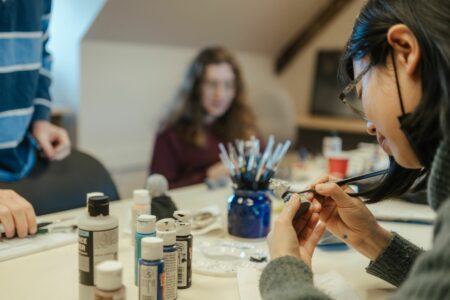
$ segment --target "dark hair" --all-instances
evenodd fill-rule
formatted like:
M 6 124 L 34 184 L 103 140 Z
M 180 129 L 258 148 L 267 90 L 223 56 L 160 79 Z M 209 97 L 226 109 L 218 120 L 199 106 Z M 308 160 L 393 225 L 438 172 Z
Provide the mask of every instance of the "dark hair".
M 410 189 L 417 190 L 424 187 L 430 170 L 434 155 L 441 140 L 450 138 L 449 87 L 450 46 L 449 48 L 450 1 L 446 0 L 370 0 L 365 5 L 357 18 L 350 38 L 341 60 L 340 69 L 340 78 L 347 81 L 353 78 L 353 61 L 368 56 L 372 65 L 385 65 L 387 57 L 391 52 L 391 48 L 387 40 L 387 34 L 390 27 L 397 24 L 404 24 L 412 31 L 416 38 L 421 51 L 421 58 L 419 64 L 419 70 L 422 81 L 422 98 L 418 106 L 407 118 L 407 127 L 411 128 L 409 142 L 414 141 L 413 148 L 417 156 L 424 165 L 424 169 L 418 170 L 402 168 L 391 156 L 389 172 L 376 187 L 359 195 L 369 198 L 368 202 L 376 202 L 384 198 L 402 195 Z
M 173 126 L 178 135 L 187 142 L 197 146 L 202 146 L 205 142 L 205 128 L 204 121 L 206 114 L 203 108 L 201 98 L 201 89 L 207 67 L 212 64 L 226 63 L 230 65 L 233 71 L 235 78 L 235 95 L 230 106 L 223 116 L 214 121 L 212 125 L 212 130 L 227 141 L 232 141 L 235 139 L 247 139 L 256 134 L 256 118 L 247 103 L 244 84 L 241 70 L 237 61 L 229 51 L 222 47 L 210 47 L 202 50 L 193 61 L 188 69 L 179 92 L 175 100 L 177 103 L 164 127 Z

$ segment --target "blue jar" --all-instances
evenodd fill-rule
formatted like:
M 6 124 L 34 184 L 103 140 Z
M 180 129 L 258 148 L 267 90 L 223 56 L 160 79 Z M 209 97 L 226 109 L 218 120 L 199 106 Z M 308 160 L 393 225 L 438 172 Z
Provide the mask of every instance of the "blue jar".
M 271 212 L 271 201 L 268 195 L 269 191 L 267 190 L 260 190 L 256 191 L 250 190 L 235 190 L 234 194 L 229 197 L 228 202 L 228 232 L 232 235 L 245 238 L 261 238 L 266 237 L 270 230 Z

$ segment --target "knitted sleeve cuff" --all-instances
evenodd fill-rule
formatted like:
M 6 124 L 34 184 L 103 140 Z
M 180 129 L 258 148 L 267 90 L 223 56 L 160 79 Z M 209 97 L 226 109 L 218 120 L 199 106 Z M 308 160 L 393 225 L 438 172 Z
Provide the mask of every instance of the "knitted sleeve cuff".
M 376 260 L 370 262 L 369 266 L 365 269 L 368 273 L 378 277 L 398 287 L 406 278 L 410 270 L 418 255 L 423 252 L 423 250 L 400 236 L 396 232 L 387 247 L 379 256 Z
M 291 256 L 285 256 L 273 260 L 266 266 L 260 278 L 259 287 L 262 298 L 266 300 L 295 299 L 329 299 L 327 296 L 313 286 L 313 275 L 311 270 L 303 261 Z

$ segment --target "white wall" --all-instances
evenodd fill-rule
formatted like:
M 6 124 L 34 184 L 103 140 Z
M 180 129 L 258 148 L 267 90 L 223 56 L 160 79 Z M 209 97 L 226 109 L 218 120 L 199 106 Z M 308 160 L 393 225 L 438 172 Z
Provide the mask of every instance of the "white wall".
M 78 97 L 79 97 L 77 131 L 79 148 L 88 152 L 100 159 L 113 174 L 124 197 L 128 197 L 132 188 L 142 185 L 145 177 L 158 124 L 177 90 L 187 66 L 199 49 L 190 47 L 138 44 L 85 39 L 81 45 L 80 87 Z M 250 96 L 257 95 L 262 90 L 288 90 L 294 100 L 298 113 L 307 114 L 314 74 L 316 50 L 326 48 L 342 48 L 349 34 L 354 20 L 364 0 L 358 0 L 339 16 L 317 37 L 301 53 L 281 76 L 273 75 L 274 57 L 260 53 L 236 52 L 237 56 L 242 65 Z
M 79 0 L 75 1 L 61 0 L 54 0 L 52 4 L 52 12 L 49 30 L 50 37 L 48 47 L 53 57 L 51 95 L 56 106 L 68 108 L 70 114 L 65 123 L 73 140 L 75 139 L 75 121 L 78 109 L 79 91 L 79 77 L 80 61 L 79 57 L 80 43 L 83 37 L 97 15 L 107 0 Z
M 199 49 L 170 46 L 159 46 L 86 40 L 82 42 L 81 63 L 81 83 L 78 128 L 79 148 L 93 154 L 102 161 L 113 174 L 118 176 L 124 173 L 139 173 L 141 177 L 145 176 L 153 146 L 153 140 L 157 131 L 158 124 L 176 92 L 188 65 Z M 273 62 L 271 57 L 254 53 L 238 53 L 237 56 L 242 65 L 250 96 L 261 87 L 278 89 L 281 85 L 273 72 Z M 143 179 L 137 179 L 134 184 L 139 184 Z M 124 175 L 118 181 L 125 180 Z
M 357 0 L 352 3 L 323 29 L 302 51 L 291 63 L 284 71 L 280 77 L 282 84 L 286 87 L 294 101 L 299 115 L 307 115 L 309 112 L 309 107 L 312 97 L 312 91 L 314 84 L 316 61 L 316 55 L 319 50 L 334 49 L 343 49 L 347 40 L 350 35 L 355 19 L 366 0 Z

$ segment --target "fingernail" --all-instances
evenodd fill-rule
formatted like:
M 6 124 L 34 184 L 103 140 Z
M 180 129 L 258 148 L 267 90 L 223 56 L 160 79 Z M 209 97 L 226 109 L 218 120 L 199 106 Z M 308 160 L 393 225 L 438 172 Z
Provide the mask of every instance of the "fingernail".
M 306 196 L 308 200 L 312 200 L 314 196 L 314 194 L 310 192 L 309 194 L 308 192 Z

